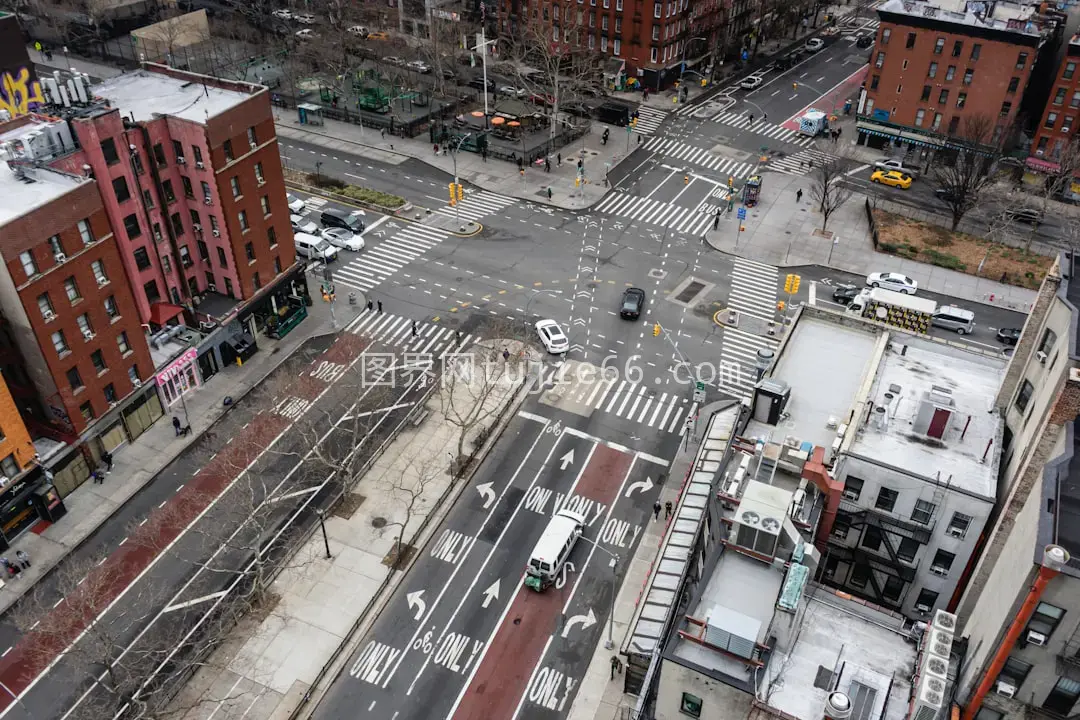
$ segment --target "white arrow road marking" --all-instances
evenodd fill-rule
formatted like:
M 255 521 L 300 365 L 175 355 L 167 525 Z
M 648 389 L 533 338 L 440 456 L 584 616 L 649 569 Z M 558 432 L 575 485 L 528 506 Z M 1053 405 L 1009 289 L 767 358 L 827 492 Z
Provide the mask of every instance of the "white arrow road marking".
M 566 470 L 568 466 L 572 464 L 574 460 L 574 450 L 572 449 L 560 458 L 560 469 L 564 471 Z
M 418 590 L 406 595 L 408 606 L 411 608 L 419 608 L 414 617 L 415 620 L 419 621 L 426 611 L 426 604 L 422 597 L 424 590 Z
M 654 487 L 654 484 L 651 478 L 647 476 L 645 480 L 632 483 L 628 487 L 623 497 L 629 498 L 634 491 L 646 492 Z
M 493 489 L 493 483 L 489 482 L 478 485 L 476 488 L 480 494 L 484 501 L 483 508 L 487 510 L 495 499 L 495 493 Z
M 590 608 L 587 614 L 571 616 L 566 622 L 561 636 L 566 639 L 570 631 L 575 625 L 581 625 L 581 629 L 584 630 L 596 624 L 596 618 L 592 609 Z
M 499 598 L 500 584 L 501 580 L 497 580 L 483 592 L 484 598 L 481 606 L 486 609 L 493 600 L 497 600 Z

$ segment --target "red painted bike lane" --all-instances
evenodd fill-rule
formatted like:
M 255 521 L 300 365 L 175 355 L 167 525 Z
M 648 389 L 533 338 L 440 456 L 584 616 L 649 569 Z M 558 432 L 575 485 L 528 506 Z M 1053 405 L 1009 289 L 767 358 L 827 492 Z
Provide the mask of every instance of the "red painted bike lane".
M 0 661 L 0 680 L 14 695 L 19 695 L 119 597 L 189 525 L 285 431 L 294 423 L 295 419 L 281 413 L 289 407 L 308 408 L 337 378 L 328 382 L 313 376 L 319 371 L 320 364 L 331 363 L 346 366 L 365 350 L 367 343 L 349 333 L 340 337 L 323 353 L 312 361 L 311 369 L 290 380 L 280 393 L 281 402 L 274 407 L 262 410 L 177 492 L 174 497 L 156 511 L 79 583 L 78 587 L 55 605 Z M 0 695 L 0 714 L 14 701 L 9 693 Z
M 557 622 L 567 598 L 580 578 L 579 574 L 574 577 L 574 583 L 565 585 L 560 591 L 552 588 L 540 594 L 526 588 L 519 588 L 453 715 L 454 720 L 487 720 L 512 717 L 536 665 L 541 659 L 549 637 L 557 628 Z M 633 455 L 602 445 L 598 445 L 573 494 L 608 506 L 616 500 L 621 481 L 633 463 Z M 573 552 L 581 558 L 588 556 L 588 542 L 583 540 Z M 595 530 L 586 535 L 596 535 Z

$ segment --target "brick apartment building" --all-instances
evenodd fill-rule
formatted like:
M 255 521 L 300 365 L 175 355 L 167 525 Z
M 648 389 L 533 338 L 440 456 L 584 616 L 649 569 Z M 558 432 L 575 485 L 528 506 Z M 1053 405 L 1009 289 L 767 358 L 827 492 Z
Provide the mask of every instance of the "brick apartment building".
M 5 485 L 15 479 L 34 463 L 35 450 L 28 431 L 1 372 L 0 375 L 0 485 Z
M 859 143 L 880 146 L 887 142 L 902 143 L 925 158 L 928 152 L 946 147 L 948 135 L 960 140 L 965 133 L 970 135 L 972 124 L 965 119 L 983 117 L 989 137 L 980 141 L 986 145 L 1003 140 L 1015 123 L 1041 52 L 1057 33 L 1057 16 L 1037 16 L 1035 7 L 1009 3 L 986 4 L 984 15 L 971 14 L 962 0 L 948 0 L 934 4 L 904 0 L 889 0 L 878 9 L 880 24 L 858 110 Z
M 1054 83 L 1051 89 L 1048 100 L 1035 131 L 1030 156 L 1027 161 L 1028 166 L 1037 171 L 1055 173 L 1059 171 L 1062 154 L 1078 128 L 1077 117 L 1080 113 L 1080 34 L 1072 37 L 1058 66 Z

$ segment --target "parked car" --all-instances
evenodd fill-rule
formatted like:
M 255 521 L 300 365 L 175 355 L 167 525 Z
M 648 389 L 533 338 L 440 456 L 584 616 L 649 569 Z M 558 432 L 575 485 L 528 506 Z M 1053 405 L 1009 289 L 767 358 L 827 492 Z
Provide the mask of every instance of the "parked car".
M 324 227 L 328 228 L 335 227 L 342 228 L 358 234 L 363 232 L 365 228 L 365 224 L 362 219 L 364 212 L 359 210 L 351 211 L 335 208 L 325 208 L 320 216 L 320 221 Z
M 348 28 L 347 31 L 350 34 L 362 38 L 366 38 L 369 36 L 369 32 L 367 28 L 359 25 L 355 25 Z
M 625 319 L 635 319 L 639 318 L 644 308 L 646 295 L 644 290 L 636 287 L 630 287 L 625 290 L 623 294 L 620 310 L 620 316 Z
M 293 16 L 293 19 L 301 24 L 310 25 L 315 23 L 316 19 L 314 15 L 309 13 L 301 13 Z
M 481 91 L 485 89 L 485 83 L 482 77 L 477 76 L 470 79 L 467 84 L 468 86 Z M 495 83 L 489 79 L 487 82 L 486 87 L 488 91 L 494 90 L 495 86 Z
M 359 252 L 363 250 L 365 246 L 365 242 L 362 236 L 347 229 L 338 227 L 333 227 L 322 230 L 321 236 L 334 247 L 345 249 L 355 252 Z
M 416 72 L 427 74 L 432 72 L 432 67 L 425 62 L 420 60 L 414 60 L 406 64 L 407 68 Z
M 441 71 L 442 78 L 446 80 L 455 80 L 457 76 L 455 72 L 447 68 L 443 68 Z
M 294 233 L 303 233 L 311 235 L 318 235 L 320 231 L 317 225 L 313 222 L 295 214 L 291 214 L 290 217 L 291 226 Z
M 567 352 L 569 348 L 569 343 L 568 339 L 555 320 L 549 319 L 544 319 L 539 321 L 535 324 L 535 328 L 540 341 L 548 353 L 555 354 L 561 354 Z
M 1037 226 L 1043 223 L 1044 219 L 1042 212 L 1035 208 L 1020 207 L 1006 209 L 1004 213 L 1005 217 L 1010 220 L 1027 224 Z
M 523 88 L 519 88 L 511 85 L 501 85 L 496 89 L 499 94 L 511 97 L 523 97 L 528 95 L 528 91 Z
M 996 334 L 996 339 L 1003 344 L 1007 346 L 1014 346 L 1017 344 L 1023 330 L 1019 328 L 1000 328 Z
M 913 181 L 911 176 L 901 172 L 892 170 L 888 171 L 882 170 L 877 170 L 871 176 L 870 180 L 872 183 L 883 184 L 892 187 L 898 187 L 905 190 L 909 189 Z
M 917 171 L 913 168 L 904 165 L 902 161 L 889 158 L 882 158 L 874 163 L 875 169 L 889 171 L 898 171 L 912 177 L 913 178 L 917 176 Z
M 855 44 L 857 48 L 865 49 L 870 47 L 874 44 L 874 40 L 873 36 L 869 35 L 861 35 L 856 38 Z
M 300 214 L 305 209 L 306 205 L 305 201 L 301 198 L 288 192 L 287 197 L 288 206 L 292 214 Z
M 740 88 L 744 90 L 753 90 L 759 87 L 763 84 L 764 80 L 763 77 L 751 76 L 740 82 Z
M 275 17 L 284 20 L 288 20 L 292 18 L 292 14 L 290 10 L 286 9 L 273 10 L 272 15 Z
M 390 65 L 399 66 L 403 66 L 405 63 L 405 59 L 395 56 L 384 56 L 382 59 L 383 62 Z
M 885 272 L 883 273 L 873 273 L 867 276 L 866 285 L 876 288 L 880 287 L 885 289 L 912 295 L 917 292 L 918 286 L 916 281 L 900 273 Z
M 389 33 L 382 31 L 377 31 L 369 33 L 366 39 L 371 40 L 375 40 L 386 41 L 390 39 Z
M 319 36 L 313 29 L 309 28 L 298 30 L 295 34 L 296 37 L 301 40 L 309 40 L 318 38 Z
M 821 50 L 826 46 L 823 40 L 819 38 L 812 38 L 806 41 L 804 46 L 807 51 L 813 53 Z
M 842 284 L 835 287 L 833 291 L 832 298 L 834 302 L 844 305 L 848 304 L 863 290 L 859 286 L 852 284 Z

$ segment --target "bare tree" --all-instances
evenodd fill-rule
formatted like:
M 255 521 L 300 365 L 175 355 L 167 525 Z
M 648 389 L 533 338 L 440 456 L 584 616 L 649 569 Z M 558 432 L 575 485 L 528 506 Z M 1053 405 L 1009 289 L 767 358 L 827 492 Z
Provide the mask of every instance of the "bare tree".
M 389 520 L 387 527 L 392 526 L 398 529 L 397 537 L 392 551 L 386 562 L 393 569 L 398 569 L 409 560 L 411 549 L 405 545 L 405 534 L 419 514 L 426 514 L 425 510 L 433 504 L 434 499 L 429 492 L 431 484 L 441 475 L 446 473 L 445 466 L 435 457 L 407 459 L 396 474 L 390 488 L 390 493 L 397 502 L 403 513 L 400 520 Z
M 844 172 L 848 165 L 847 159 L 839 146 L 835 146 L 821 161 L 815 163 L 808 176 L 810 180 L 810 196 L 818 206 L 818 210 L 823 215 L 822 231 L 826 231 L 829 218 L 847 202 L 853 191 L 852 186 L 846 182 Z
M 952 149 L 952 163 L 946 158 L 939 158 L 934 164 L 933 176 L 941 198 L 949 208 L 952 221 L 951 229 L 955 231 L 965 214 L 977 205 L 982 191 L 994 182 L 994 167 L 1000 156 L 1000 145 L 994 138 L 995 123 L 993 118 L 980 114 L 965 117 L 960 132 L 948 138 Z

